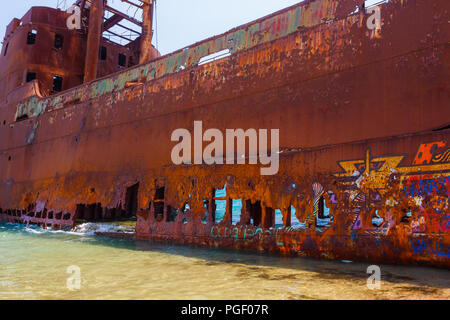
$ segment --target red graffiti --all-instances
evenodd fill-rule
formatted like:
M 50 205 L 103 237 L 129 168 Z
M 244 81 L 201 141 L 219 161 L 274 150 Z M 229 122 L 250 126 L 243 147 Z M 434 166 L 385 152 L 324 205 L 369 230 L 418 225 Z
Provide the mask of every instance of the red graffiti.
M 436 142 L 421 144 L 413 162 L 413 165 L 422 165 L 431 164 L 433 156 L 438 149 L 441 148 L 445 147 L 448 143 L 445 141 L 438 141 Z

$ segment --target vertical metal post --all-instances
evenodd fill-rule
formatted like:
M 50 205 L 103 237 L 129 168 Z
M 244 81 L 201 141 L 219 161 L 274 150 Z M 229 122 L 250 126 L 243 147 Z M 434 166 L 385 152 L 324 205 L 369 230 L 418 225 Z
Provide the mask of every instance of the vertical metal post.
M 89 24 L 86 55 L 85 63 L 84 82 L 88 82 L 96 79 L 97 75 L 99 56 L 100 43 L 102 35 L 102 31 L 104 12 L 104 0 L 93 0 L 90 9 Z
M 155 0 L 149 0 L 148 2 L 144 2 L 142 7 L 143 9 L 142 33 L 141 35 L 140 62 L 141 63 L 149 62 L 151 60 L 152 46 L 152 38 L 153 32 L 152 28 L 153 24 L 153 17 Z

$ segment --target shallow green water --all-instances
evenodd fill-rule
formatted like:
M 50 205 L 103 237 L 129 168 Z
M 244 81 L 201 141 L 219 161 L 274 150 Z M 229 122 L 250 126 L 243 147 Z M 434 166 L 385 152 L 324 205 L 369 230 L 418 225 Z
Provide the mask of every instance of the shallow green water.
M 27 229 L 22 226 L 0 223 L 0 299 L 409 299 L 450 299 L 450 271 L 428 268 L 389 266 L 381 266 L 382 281 L 380 290 L 369 290 L 366 285 L 368 264 L 335 262 L 301 258 L 291 258 L 188 247 L 157 244 L 128 240 L 109 239 L 61 232 L 43 231 L 37 228 Z M 81 290 L 70 291 L 67 287 L 67 280 L 71 275 L 66 272 L 69 266 L 79 266 L 81 273 Z

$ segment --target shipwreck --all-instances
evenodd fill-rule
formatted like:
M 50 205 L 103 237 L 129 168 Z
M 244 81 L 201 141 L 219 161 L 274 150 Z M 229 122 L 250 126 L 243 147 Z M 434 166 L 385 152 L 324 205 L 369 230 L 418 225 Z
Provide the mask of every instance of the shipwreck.
M 113 8 L 104 0 L 79 0 L 67 11 L 44 7 L 33 7 L 20 19 L 13 19 L 6 29 L 0 59 L 0 220 L 19 223 L 33 223 L 48 227 L 74 226 L 77 221 L 111 221 L 136 217 L 136 239 L 162 241 L 323 258 L 450 267 L 450 67 L 450 2 L 446 0 L 391 0 L 369 5 L 363 0 L 308 0 L 164 56 L 152 45 L 154 0 L 122 0 L 142 11 L 141 20 Z M 279 129 L 279 148 L 266 150 L 279 155 L 279 167 L 275 175 L 261 175 L 262 162 L 253 163 L 246 147 L 238 165 L 228 165 L 220 151 L 215 153 L 215 163 L 196 160 L 173 163 L 171 156 L 176 143 L 170 139 L 173 132 L 182 127 L 193 133 L 195 121 L 202 121 L 204 128 L 253 130 Z M 107 34 L 125 37 L 113 30 L 119 26 L 136 35 L 121 44 L 110 40 Z M 131 30 L 125 21 L 138 27 Z

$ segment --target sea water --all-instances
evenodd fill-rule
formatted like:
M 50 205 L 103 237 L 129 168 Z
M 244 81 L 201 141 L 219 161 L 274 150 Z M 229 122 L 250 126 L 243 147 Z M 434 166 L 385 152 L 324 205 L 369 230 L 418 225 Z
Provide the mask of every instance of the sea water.
M 373 291 L 367 287 L 367 269 L 370 264 L 347 261 L 333 261 L 242 252 L 100 237 L 94 235 L 95 231 L 118 230 L 122 232 L 131 227 L 88 224 L 80 226 L 73 232 L 45 230 L 37 227 L 28 228 L 15 224 L 2 223 L 0 227 L 0 299 L 238 299 L 431 299 L 450 299 L 450 271 L 433 268 L 381 265 L 381 288 Z M 79 287 L 74 288 L 73 276 L 79 276 Z M 78 270 L 80 274 L 74 274 L 72 270 Z

